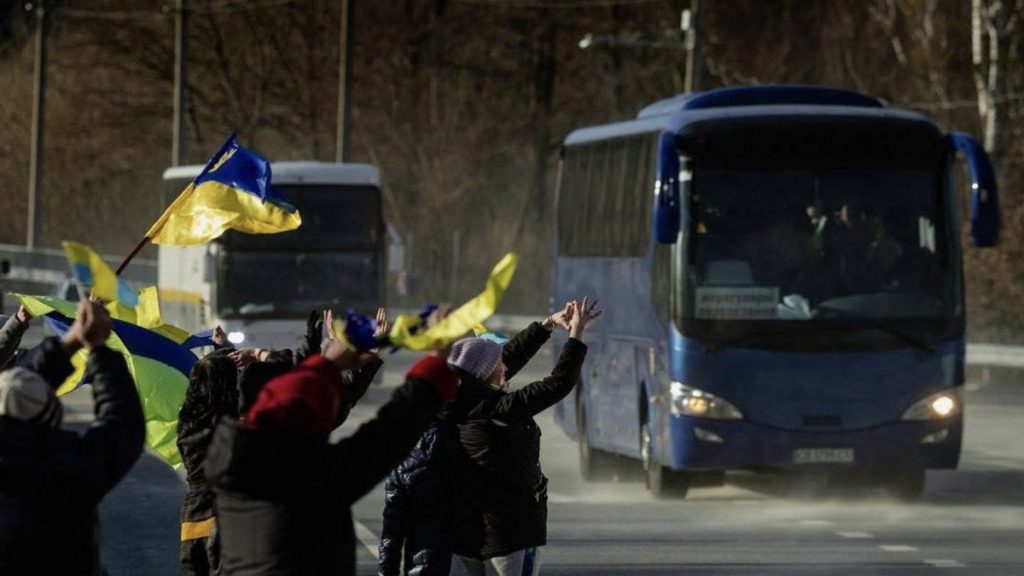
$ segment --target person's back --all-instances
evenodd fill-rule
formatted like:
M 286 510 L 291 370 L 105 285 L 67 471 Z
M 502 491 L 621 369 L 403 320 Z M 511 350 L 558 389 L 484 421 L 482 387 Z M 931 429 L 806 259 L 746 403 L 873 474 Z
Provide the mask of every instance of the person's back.
M 294 370 L 267 383 L 243 422 L 225 421 L 216 430 L 205 464 L 206 476 L 215 493 L 224 575 L 273 574 L 292 575 L 353 574 L 355 570 L 354 533 L 349 506 L 385 477 L 406 454 L 441 405 L 452 397 L 457 389 L 457 378 L 440 358 L 422 360 L 408 374 L 409 381 L 379 410 L 377 417 L 335 445 L 326 440 L 334 425 L 341 400 L 342 370 L 359 367 L 342 345 L 333 341 L 321 356 L 315 355 Z
M 447 576 L 450 568 L 451 548 L 449 535 L 452 497 L 449 455 L 453 442 L 457 442 L 457 432 L 442 418 L 438 418 L 429 425 L 410 454 L 388 477 L 385 484 L 385 505 L 380 542 L 378 572 L 381 576 L 397 576 L 404 558 L 405 565 L 404 574 L 414 573 L 418 576 Z
M 37 574 L 86 575 L 103 574 L 99 556 L 98 503 L 130 469 L 142 451 L 145 429 L 140 402 L 123 356 L 102 346 L 110 330 L 110 319 L 99 305 L 85 302 L 79 308 L 79 318 L 62 341 L 52 337 L 30 352 L 24 362 L 33 369 L 21 367 L 0 373 L 0 575 Z M 83 436 L 59 429 L 63 411 L 53 391 L 72 371 L 69 356 L 83 345 L 91 349 L 85 377 L 93 387 L 95 421 Z

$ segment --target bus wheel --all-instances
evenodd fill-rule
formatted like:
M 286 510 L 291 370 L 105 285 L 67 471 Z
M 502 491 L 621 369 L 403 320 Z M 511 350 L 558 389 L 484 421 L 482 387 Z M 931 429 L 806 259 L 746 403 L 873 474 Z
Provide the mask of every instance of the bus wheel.
M 610 463 L 611 456 L 591 447 L 589 441 L 586 411 L 581 399 L 577 404 L 577 434 L 579 461 L 581 474 L 584 481 L 591 482 L 608 479 L 612 476 L 613 469 Z
M 926 474 L 924 468 L 916 467 L 896 471 L 886 478 L 886 487 L 889 493 L 894 497 L 901 500 L 910 501 L 919 499 L 922 495 L 924 491 L 926 480 Z
M 647 486 L 655 498 L 685 498 L 689 488 L 689 476 L 684 472 L 676 471 L 663 466 L 653 458 L 653 438 L 649 423 L 643 422 L 641 429 L 641 455 Z

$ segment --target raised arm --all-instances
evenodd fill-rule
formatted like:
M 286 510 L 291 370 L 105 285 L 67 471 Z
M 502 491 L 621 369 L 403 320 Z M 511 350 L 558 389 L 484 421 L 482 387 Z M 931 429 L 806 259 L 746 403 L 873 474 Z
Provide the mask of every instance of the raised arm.
M 584 297 L 582 302 L 571 302 L 567 307 L 567 319 L 570 335 L 550 376 L 514 392 L 506 394 L 499 399 L 491 412 L 493 419 L 506 423 L 534 415 L 555 404 L 567 395 L 579 381 L 581 371 L 587 348 L 583 341 L 585 330 L 601 313 L 596 307 L 596 302 L 590 305 L 588 297 Z
M 111 332 L 112 322 L 108 312 L 100 303 L 83 301 L 79 304 L 78 317 L 64 338 L 73 337 L 90 352 L 85 378 L 93 385 L 94 421 L 83 437 L 79 455 L 86 480 L 96 498 L 100 498 L 116 485 L 131 468 L 141 453 L 145 436 L 145 424 L 139 397 L 123 356 L 107 348 L 105 343 Z
M 15 354 L 28 327 L 32 316 L 24 306 L 21 306 L 16 313 L 8 319 L 0 330 L 0 370 L 8 366 Z
M 381 408 L 374 419 L 364 424 L 351 436 L 332 446 L 333 473 L 339 492 L 346 501 L 353 502 L 367 493 L 399 464 L 416 443 L 424 429 L 440 408 L 456 395 L 459 378 L 442 357 L 428 356 L 416 363 L 406 376 L 406 383 L 395 391 L 390 401 Z

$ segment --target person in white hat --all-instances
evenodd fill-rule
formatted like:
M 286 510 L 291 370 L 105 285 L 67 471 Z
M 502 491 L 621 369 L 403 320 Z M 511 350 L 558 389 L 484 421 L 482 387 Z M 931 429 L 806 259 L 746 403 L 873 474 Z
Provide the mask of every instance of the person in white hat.
M 27 353 L 20 366 L 0 373 L 0 574 L 103 575 L 99 553 L 98 502 L 122 479 L 141 454 L 146 429 L 140 401 L 123 356 L 104 346 L 113 326 L 109 315 L 99 302 L 80 302 L 76 320 L 63 338 L 49 338 Z M 84 379 L 92 385 L 95 420 L 84 434 L 60 429 L 64 412 L 54 391 L 73 372 L 70 357 L 83 347 L 90 352 Z

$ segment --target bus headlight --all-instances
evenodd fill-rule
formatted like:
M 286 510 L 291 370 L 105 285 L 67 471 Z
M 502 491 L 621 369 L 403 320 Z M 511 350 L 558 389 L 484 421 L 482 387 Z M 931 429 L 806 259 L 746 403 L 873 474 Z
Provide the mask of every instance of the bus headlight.
M 227 338 L 230 343 L 235 345 L 239 345 L 245 342 L 245 334 L 240 331 L 232 331 L 227 334 Z
M 948 390 L 931 395 L 919 401 L 909 408 L 902 416 L 903 421 L 922 421 L 943 419 L 958 415 L 962 407 L 959 390 Z
M 678 382 L 672 382 L 670 390 L 671 394 L 671 414 L 722 420 L 736 420 L 743 419 L 742 413 L 728 401 L 714 395 Z

